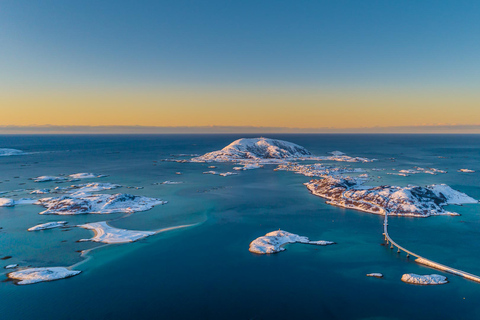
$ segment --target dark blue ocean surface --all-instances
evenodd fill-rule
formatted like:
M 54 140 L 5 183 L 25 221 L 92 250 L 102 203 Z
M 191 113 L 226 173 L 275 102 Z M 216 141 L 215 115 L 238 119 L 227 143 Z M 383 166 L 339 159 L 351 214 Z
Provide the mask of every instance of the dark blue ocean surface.
M 180 154 L 201 154 L 222 148 L 234 140 L 249 135 L 94 135 L 63 136 L 0 136 L 0 148 L 21 149 L 29 154 L 18 156 L 0 157 L 0 191 L 18 190 L 0 196 L 12 198 L 33 197 L 22 189 L 66 186 L 52 182 L 36 183 L 29 179 L 36 176 L 90 172 L 106 174 L 106 178 L 84 180 L 122 184 L 124 188 L 105 193 L 123 192 L 169 200 L 168 204 L 112 222 L 115 227 L 138 230 L 152 230 L 185 224 L 196 224 L 192 227 L 162 233 L 134 243 L 105 246 L 90 252 L 91 259 L 76 267 L 83 272 L 74 278 L 23 286 L 7 282 L 0 283 L 0 319 L 439 319 L 480 319 L 480 284 L 419 265 L 383 245 L 382 229 L 383 217 L 326 205 L 324 199 L 311 195 L 303 184 L 311 179 L 291 172 L 275 171 L 272 165 L 226 177 L 202 174 L 212 164 L 164 162 L 160 160 Z M 480 200 L 480 135 L 267 135 L 302 145 L 317 156 L 337 149 L 350 155 L 379 159 L 372 163 L 327 163 L 339 166 L 347 165 L 366 169 L 373 178 L 370 184 L 417 185 L 445 183 Z M 78 251 L 101 246 L 95 243 L 75 241 L 93 236 L 91 231 L 78 228 L 26 232 L 28 227 L 51 221 L 66 220 L 72 225 L 120 218 L 121 214 L 64 216 L 40 215 L 41 207 L 33 205 L 18 205 L 12 208 L 0 208 L 0 257 L 13 256 L 0 262 L 1 278 L 6 279 L 4 266 L 16 263 L 23 267 L 68 266 L 82 261 Z M 480 276 L 480 204 L 447 207 L 462 215 L 422 218 L 390 217 L 390 235 L 400 244 L 428 258 Z M 297 244 L 286 245 L 287 250 L 278 254 L 260 256 L 248 252 L 249 242 L 278 228 L 317 240 L 331 240 L 338 244 L 326 247 Z M 415 286 L 399 281 L 403 273 L 438 274 L 447 276 L 450 283 L 438 286 Z M 436 175 L 418 174 L 405 177 L 387 174 L 416 166 L 438 168 L 449 172 Z M 215 171 L 232 171 L 233 164 L 219 163 Z M 165 180 L 182 181 L 182 185 L 154 185 Z M 384 279 L 365 277 L 370 272 L 383 272 Z M 457 172 L 461 167 L 477 171 L 470 174 Z M 374 168 L 386 169 L 382 171 L 370 171 Z

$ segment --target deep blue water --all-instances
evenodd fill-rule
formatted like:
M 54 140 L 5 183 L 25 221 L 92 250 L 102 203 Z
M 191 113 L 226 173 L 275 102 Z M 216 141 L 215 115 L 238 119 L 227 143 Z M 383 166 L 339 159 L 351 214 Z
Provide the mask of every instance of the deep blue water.
M 126 186 L 141 186 L 145 189 L 119 189 L 113 191 L 162 198 L 170 203 L 115 221 L 112 225 L 128 229 L 149 230 L 189 223 L 197 223 L 195 227 L 162 233 L 135 243 L 103 247 L 91 253 L 92 259 L 78 267 L 82 274 L 69 279 L 18 287 L 11 282 L 0 283 L 0 314 L 2 319 L 309 319 L 480 319 L 480 284 L 447 274 L 450 283 L 440 286 L 414 286 L 399 281 L 403 273 L 438 274 L 442 272 L 422 267 L 382 245 L 382 216 L 328 206 L 323 199 L 311 195 L 303 185 L 309 178 L 291 172 L 273 171 L 274 166 L 242 172 L 236 176 L 223 177 L 202 174 L 210 164 L 164 162 L 158 161 L 180 153 L 201 154 L 221 148 L 243 135 L 97 135 L 93 136 L 0 136 L 0 148 L 20 149 L 31 153 L 23 156 L 0 157 L 0 191 L 58 186 L 54 183 L 34 183 L 28 179 L 36 176 L 92 172 L 110 175 L 97 181 L 117 183 Z M 336 164 L 370 169 L 383 168 L 388 170 L 371 172 L 376 178 L 370 183 L 395 185 L 445 183 L 480 200 L 480 135 L 267 135 L 302 145 L 318 156 L 337 149 L 350 155 L 379 159 L 373 163 Z M 56 229 L 33 233 L 25 231 L 28 227 L 49 221 L 68 220 L 71 225 L 116 218 L 121 215 L 43 216 L 39 206 L 21 205 L 11 208 L 0 208 L 0 257 L 11 255 L 10 260 L 0 260 L 0 267 L 13 263 L 23 266 L 67 266 L 82 260 L 76 251 L 99 246 L 75 240 L 92 236 L 90 231 L 78 228 L 66 232 Z M 450 266 L 480 275 L 480 204 L 448 207 L 463 215 L 422 218 L 390 218 L 390 234 L 397 242 L 413 251 Z M 248 245 L 254 239 L 278 228 L 319 240 L 336 241 L 336 245 L 321 247 L 296 244 L 287 246 L 287 251 L 275 255 L 259 256 L 248 252 Z M 387 175 L 393 169 L 410 169 L 414 166 L 433 167 L 449 171 L 438 175 L 419 174 L 406 177 Z M 385 279 L 367 278 L 365 273 L 382 272 Z M 184 181 L 177 185 L 152 185 L 166 180 Z M 15 198 L 29 196 L 26 191 L 2 195 Z M 218 171 L 230 171 L 233 164 L 218 164 Z M 473 174 L 458 173 L 460 167 L 476 170 Z

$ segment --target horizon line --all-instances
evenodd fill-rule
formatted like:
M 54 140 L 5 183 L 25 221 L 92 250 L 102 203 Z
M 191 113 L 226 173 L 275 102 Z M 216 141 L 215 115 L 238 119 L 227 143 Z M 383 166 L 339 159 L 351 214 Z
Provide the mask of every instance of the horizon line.
M 246 126 L 160 126 L 122 125 L 99 125 L 95 126 L 83 125 L 30 125 L 26 126 L 10 125 L 0 125 L 0 134 L 112 134 L 239 134 L 243 133 L 248 134 L 322 134 L 320 133 L 355 134 L 369 133 L 372 134 L 443 134 L 480 134 L 480 124 L 476 125 L 441 125 L 396 126 L 384 127 L 379 126 L 371 127 L 341 128 L 324 127 L 314 128 L 278 127 Z

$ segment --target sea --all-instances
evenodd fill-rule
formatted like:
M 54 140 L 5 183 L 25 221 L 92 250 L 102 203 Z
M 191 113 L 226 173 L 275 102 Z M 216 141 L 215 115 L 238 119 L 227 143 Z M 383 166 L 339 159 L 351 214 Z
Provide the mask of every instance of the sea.
M 126 216 L 122 214 L 86 214 L 70 216 L 39 215 L 43 207 L 26 204 L 0 208 L 0 280 L 0 319 L 352 319 L 480 319 L 480 283 L 419 265 L 411 258 L 384 245 L 382 216 L 327 205 L 322 198 L 312 195 L 303 184 L 312 178 L 290 172 L 274 170 L 276 165 L 267 165 L 259 169 L 242 171 L 230 176 L 203 174 L 213 164 L 219 172 L 232 171 L 233 163 L 201 163 L 161 161 L 165 159 L 186 159 L 222 148 L 236 139 L 260 135 L 235 134 L 185 135 L 0 135 L 0 148 L 20 149 L 26 154 L 0 157 L 0 192 L 8 192 L 0 196 L 16 199 L 48 197 L 28 193 L 33 189 L 61 187 L 70 184 L 51 182 L 36 183 L 31 178 L 44 175 L 54 176 L 85 172 L 109 175 L 103 178 L 86 179 L 81 182 L 109 182 L 123 185 L 122 189 L 108 190 L 102 193 L 126 193 L 164 199 L 169 203 Z M 269 138 L 285 140 L 301 145 L 320 157 L 338 149 L 347 155 L 378 159 L 368 163 L 323 162 L 330 165 L 363 168 L 371 177 L 370 185 L 427 185 L 444 183 L 476 199 L 480 199 L 480 135 L 267 134 Z M 434 216 L 426 218 L 394 217 L 389 218 L 389 235 L 400 245 L 429 259 L 480 276 L 480 203 L 445 207 L 461 216 Z M 108 245 L 77 240 L 94 237 L 92 231 L 79 228 L 56 229 L 28 232 L 29 227 L 42 223 L 64 220 L 70 225 L 109 220 L 114 227 L 136 230 L 155 230 L 182 225 L 192 226 L 163 232 L 133 243 Z M 17 285 L 7 279 L 5 266 L 11 264 L 29 267 L 75 266 L 82 273 L 71 278 L 28 285 Z M 282 253 L 260 256 L 249 252 L 249 244 L 256 238 L 278 229 L 320 240 L 334 241 L 336 245 L 320 246 L 290 243 Z M 447 275 L 449 283 L 443 285 L 421 286 L 404 283 L 399 279 L 406 273 Z M 442 169 L 448 173 L 401 176 L 388 174 L 415 167 Z M 382 279 L 365 276 L 374 272 L 383 273 Z M 463 168 L 472 169 L 474 173 L 457 172 Z M 158 184 L 164 181 L 183 182 L 178 184 Z M 84 257 L 80 251 L 94 249 Z

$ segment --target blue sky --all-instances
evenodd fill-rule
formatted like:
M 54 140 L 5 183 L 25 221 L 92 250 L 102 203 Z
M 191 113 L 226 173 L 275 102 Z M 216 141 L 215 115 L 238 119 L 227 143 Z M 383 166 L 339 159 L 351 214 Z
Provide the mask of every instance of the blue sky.
M 68 88 L 87 90 L 94 88 L 129 90 L 133 88 L 197 88 L 241 90 L 268 88 L 277 90 L 318 89 L 338 92 L 364 89 L 373 93 L 388 90 L 415 92 L 426 90 L 432 94 L 450 89 L 454 95 L 476 90 L 480 84 L 480 2 L 476 1 L 191 1 L 4 1 L 0 2 L 0 84 L 4 90 L 58 90 Z

